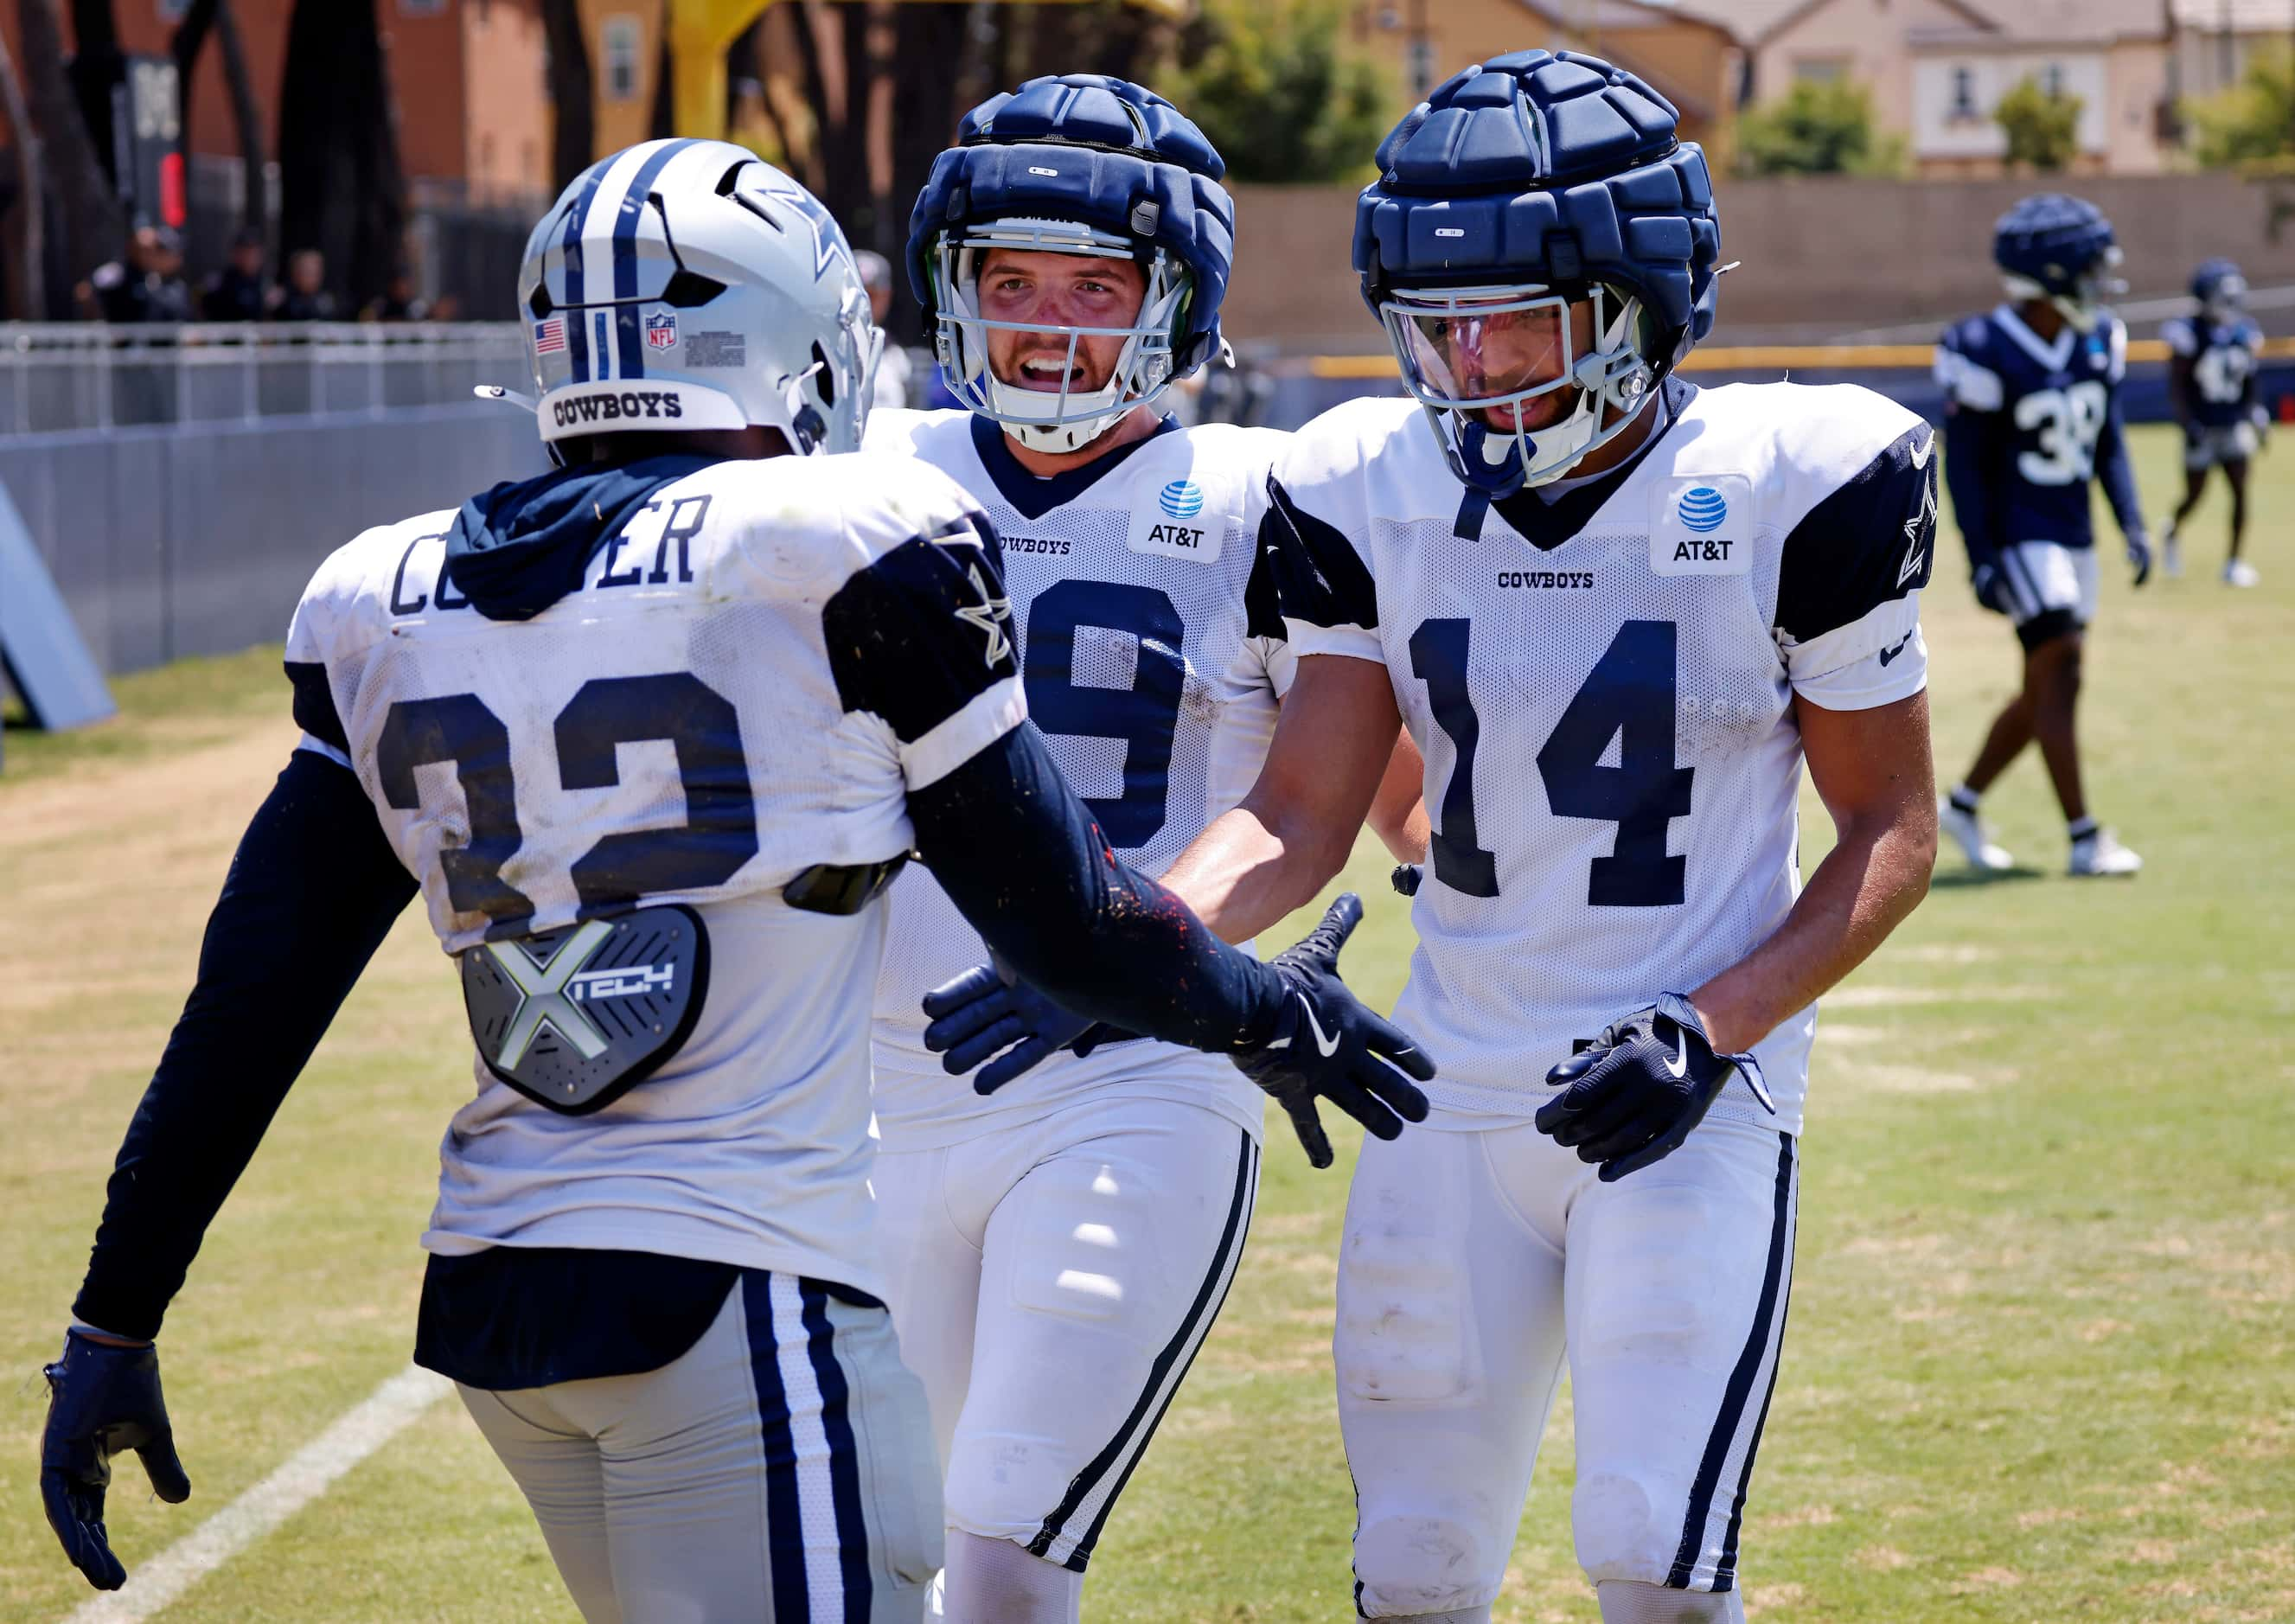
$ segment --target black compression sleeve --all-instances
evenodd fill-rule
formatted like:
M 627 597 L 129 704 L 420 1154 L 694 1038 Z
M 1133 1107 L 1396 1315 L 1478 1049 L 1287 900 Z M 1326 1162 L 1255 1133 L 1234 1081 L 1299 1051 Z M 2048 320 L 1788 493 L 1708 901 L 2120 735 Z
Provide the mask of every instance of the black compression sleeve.
M 1013 730 L 940 779 L 908 797 L 919 851 L 954 903 L 1010 969 L 1074 1012 L 1128 1031 L 1205 1050 L 1229 1052 L 1271 1032 L 1283 995 L 1278 982 L 1256 959 L 1219 941 L 1178 897 L 1117 860 L 1089 813 L 1062 781 L 1040 737 L 1025 726 Z
M 249 825 L 205 931 L 197 980 L 120 1147 L 86 1279 L 73 1309 L 79 1320 L 120 1335 L 156 1338 L 167 1305 L 180 1286 L 208 1227 L 249 1159 L 286 1093 L 416 885 L 388 845 L 360 784 L 348 770 L 310 751 L 298 750 Z

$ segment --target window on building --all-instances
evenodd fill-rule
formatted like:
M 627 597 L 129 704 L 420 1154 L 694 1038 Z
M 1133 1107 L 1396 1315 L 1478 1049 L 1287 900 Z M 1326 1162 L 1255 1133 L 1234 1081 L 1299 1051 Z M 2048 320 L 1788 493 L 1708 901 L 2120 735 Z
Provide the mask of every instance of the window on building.
M 406 17 L 422 17 L 441 15 L 445 12 L 446 0 L 396 0 L 399 15 Z
M 1793 75 L 1796 81 L 1826 85 L 1838 83 L 1849 78 L 1849 63 L 1844 58 L 1819 58 L 1798 59 L 1793 62 Z
M 1975 98 L 1974 73 L 1972 68 L 1966 66 L 1955 66 L 1950 72 L 1950 100 L 1948 116 L 1955 119 L 1974 119 L 1980 115 Z
M 638 99 L 641 48 L 641 29 L 638 18 L 625 14 L 607 17 L 600 29 L 603 93 L 608 101 L 628 102 Z
M 2053 100 L 2064 96 L 2064 74 L 2062 63 L 2051 62 L 2045 65 L 2038 76 L 2039 85 L 2044 93 Z
M 155 0 L 155 11 L 159 20 L 168 23 L 179 22 L 184 18 L 189 9 L 190 0 Z

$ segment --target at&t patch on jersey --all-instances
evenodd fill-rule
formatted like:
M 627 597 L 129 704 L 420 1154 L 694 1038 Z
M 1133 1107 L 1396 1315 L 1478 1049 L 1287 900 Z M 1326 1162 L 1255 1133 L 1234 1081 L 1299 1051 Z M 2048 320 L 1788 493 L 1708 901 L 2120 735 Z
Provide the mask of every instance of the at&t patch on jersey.
M 1744 575 L 1751 569 L 1752 527 L 1752 482 L 1747 476 L 1732 474 L 1683 477 L 1656 482 L 1652 489 L 1649 552 L 1651 570 L 1661 576 Z
M 1135 503 L 1126 543 L 1131 551 L 1210 564 L 1220 558 L 1229 516 L 1221 511 L 1206 512 L 1205 489 L 1192 479 L 1182 476 L 1160 486 L 1148 503 Z

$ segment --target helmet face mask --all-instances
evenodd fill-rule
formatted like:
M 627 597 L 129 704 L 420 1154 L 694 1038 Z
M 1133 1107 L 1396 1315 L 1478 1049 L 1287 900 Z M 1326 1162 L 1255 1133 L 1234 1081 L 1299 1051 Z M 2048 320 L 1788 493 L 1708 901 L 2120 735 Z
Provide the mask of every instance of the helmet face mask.
M 2192 292 L 2203 314 L 2215 322 L 2226 324 L 2237 321 L 2245 312 L 2248 286 L 2235 262 L 2218 258 L 2204 262 L 2193 275 Z
M 1494 500 L 1571 475 L 1589 455 L 1634 429 L 1653 392 L 1713 326 L 1720 233 L 1703 151 L 1678 139 L 1678 112 L 1644 80 L 1590 54 L 1523 50 L 1469 68 L 1435 89 L 1380 144 L 1378 177 L 1358 199 L 1352 258 L 1364 298 L 1380 322 L 1455 474 L 1470 488 Z
M 1233 255 L 1233 203 L 1220 183 L 1225 165 L 1208 140 L 1167 101 L 1138 84 L 1105 76 L 1082 74 L 1034 78 L 973 109 L 960 122 L 958 144 L 939 155 L 912 211 L 907 250 L 910 273 L 949 387 L 966 408 L 999 425 L 1027 449 L 1055 454 L 1078 452 L 1223 351 L 1218 320 Z M 1083 325 L 1069 309 L 1015 311 L 984 304 L 979 273 L 997 250 L 1131 261 L 1144 273 L 1144 298 L 1126 316 L 1092 312 L 1105 324 Z M 1056 389 L 998 378 L 992 353 L 1009 353 L 1017 332 L 1039 354 L 1056 345 L 1067 363 Z M 1111 342 L 1115 359 L 1100 374 Z
M 800 455 L 858 449 L 883 341 L 851 249 L 828 211 L 803 187 L 744 148 L 726 142 L 675 139 L 644 143 L 594 164 L 569 185 L 529 237 L 519 288 L 544 442 L 613 433 L 772 428 Z
M 1587 456 L 1628 429 L 1657 379 L 1657 368 L 1644 352 L 1647 327 L 1638 298 L 1624 289 L 1597 282 L 1574 286 L 1532 284 L 1428 290 L 1395 289 L 1378 308 L 1409 389 L 1424 411 L 1456 474 L 1469 486 L 1534 487 L 1564 477 Z M 1532 404 L 1560 395 L 1552 412 Z
M 965 408 L 998 423 L 1030 449 L 1052 454 L 1081 450 L 1139 407 L 1155 403 L 1174 379 L 1173 337 L 1183 322 L 1194 279 L 1159 246 L 1142 263 L 1146 289 L 1130 321 L 1094 326 L 999 319 L 984 314 L 980 273 L 996 254 L 1055 254 L 1082 258 L 1135 262 L 1134 243 L 1079 222 L 1013 217 L 939 233 L 935 245 L 935 349 L 952 391 Z M 996 374 L 993 332 L 1046 337 L 1064 347 L 1063 377 L 1058 389 L 1041 389 Z M 1107 339 L 1120 346 L 1105 379 L 1094 383 L 1087 344 L 1096 350 Z
M 2128 283 L 2113 273 L 2124 257 L 2117 244 L 2108 244 L 2085 266 L 2070 275 L 2042 280 L 2011 273 L 2003 280 L 2010 295 L 2020 299 L 2046 299 L 2074 330 L 2084 334 L 2095 331 L 2111 299 L 2127 292 Z

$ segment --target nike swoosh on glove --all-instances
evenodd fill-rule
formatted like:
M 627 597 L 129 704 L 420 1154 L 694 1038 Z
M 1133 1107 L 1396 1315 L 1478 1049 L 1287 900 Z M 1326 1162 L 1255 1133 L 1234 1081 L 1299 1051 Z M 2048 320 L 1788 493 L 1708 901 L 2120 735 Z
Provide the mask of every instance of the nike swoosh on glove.
M 1314 1105 L 1318 1097 L 1331 1100 L 1377 1138 L 1398 1138 L 1404 1122 L 1424 1121 L 1428 1101 L 1409 1079 L 1432 1080 L 1436 1065 L 1411 1037 L 1363 1005 L 1338 976 L 1336 958 L 1364 913 L 1359 896 L 1341 894 L 1310 935 L 1270 961 L 1268 967 L 1284 982 L 1286 995 L 1273 1033 L 1262 1043 L 1231 1056 L 1238 1069 L 1283 1106 L 1313 1167 L 1327 1168 L 1335 1157 Z
M 1131 1040 L 1138 1035 L 1072 1013 L 1025 982 L 1008 983 L 993 965 L 981 965 L 930 991 L 921 1001 L 930 1021 L 923 1034 L 927 1049 L 943 1055 L 943 1069 L 956 1076 L 980 1068 L 972 1086 L 985 1097 L 1064 1048 L 1085 1057 L 1101 1044 Z
M 1757 1100 L 1774 1115 L 1776 1107 L 1753 1056 L 1714 1051 L 1695 1009 L 1682 994 L 1668 992 L 1648 1006 L 1613 1022 L 1589 1046 L 1548 1073 L 1548 1083 L 1564 1089 L 1537 1111 L 1533 1125 L 1564 1147 L 1575 1147 L 1581 1161 L 1600 1163 L 1599 1179 L 1612 1183 L 1662 1159 L 1681 1146 L 1734 1075 L 1742 1073 Z
M 47 1518 L 69 1560 L 100 1590 L 118 1590 L 126 1580 L 126 1569 L 110 1548 L 103 1517 L 112 1457 L 132 1449 L 139 1456 L 157 1497 L 169 1504 L 181 1503 L 190 1496 L 191 1483 L 176 1453 L 171 1427 L 163 1402 L 156 1348 L 110 1346 L 69 1332 L 61 1359 L 44 1368 L 52 1396 L 42 1444 L 40 1487 Z
M 2126 553 L 2128 563 L 2134 573 L 2132 585 L 2141 588 L 2148 582 L 2152 564 L 2152 552 L 2147 538 L 2140 534 L 2126 537 Z

